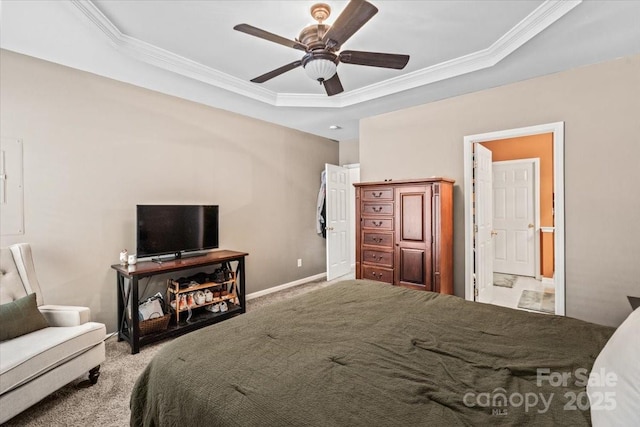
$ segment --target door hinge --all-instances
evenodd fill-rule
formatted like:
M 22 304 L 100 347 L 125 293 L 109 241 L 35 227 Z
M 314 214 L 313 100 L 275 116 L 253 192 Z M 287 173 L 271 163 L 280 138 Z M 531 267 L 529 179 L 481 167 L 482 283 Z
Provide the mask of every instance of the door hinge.
M 474 287 L 474 294 L 475 298 L 477 298 L 479 294 L 478 289 L 477 287 Z

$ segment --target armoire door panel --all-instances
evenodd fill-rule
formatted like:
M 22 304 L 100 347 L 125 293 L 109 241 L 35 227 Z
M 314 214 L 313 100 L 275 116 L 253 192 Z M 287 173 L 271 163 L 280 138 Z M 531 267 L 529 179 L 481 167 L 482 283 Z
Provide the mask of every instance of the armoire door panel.
M 421 285 L 425 285 L 425 250 L 421 249 L 404 248 L 400 248 L 399 253 L 399 265 L 397 266 L 398 276 L 398 281 L 404 284 Z
M 409 241 L 422 242 L 425 240 L 424 229 L 424 205 L 425 207 L 424 193 L 406 194 L 401 192 L 400 207 L 401 212 L 400 215 L 401 226 L 400 233 L 400 241 Z
M 426 265 L 431 265 L 430 251 L 431 239 L 431 185 L 423 186 L 397 186 L 396 191 L 396 210 L 395 214 L 396 222 L 396 284 L 413 287 L 431 288 L 431 268 Z
M 400 186 L 396 188 L 396 211 L 395 215 L 396 225 L 396 243 L 418 244 L 431 245 L 431 210 L 432 212 L 431 201 L 432 196 L 431 186 Z

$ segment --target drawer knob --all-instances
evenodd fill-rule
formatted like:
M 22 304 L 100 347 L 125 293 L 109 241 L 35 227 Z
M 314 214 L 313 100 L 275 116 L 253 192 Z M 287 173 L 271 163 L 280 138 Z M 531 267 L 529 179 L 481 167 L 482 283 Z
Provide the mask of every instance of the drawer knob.
M 380 237 L 373 237 L 372 240 L 378 243 L 381 243 L 383 239 Z
M 372 276 L 375 277 L 379 276 L 378 275 L 378 273 L 374 272 L 372 272 Z
M 372 193 L 373 197 L 378 198 L 380 198 L 381 197 L 383 193 L 381 192 L 377 192 L 379 193 Z
M 379 206 L 378 207 L 374 206 L 373 208 L 372 206 L 372 210 L 377 213 L 380 213 L 382 211 L 383 207 Z
M 373 225 L 376 227 L 381 227 L 383 223 L 382 221 L 376 222 L 378 221 L 373 221 Z
M 382 259 L 382 256 L 377 256 L 376 254 L 372 254 L 372 258 L 375 260 L 379 260 L 378 261 Z

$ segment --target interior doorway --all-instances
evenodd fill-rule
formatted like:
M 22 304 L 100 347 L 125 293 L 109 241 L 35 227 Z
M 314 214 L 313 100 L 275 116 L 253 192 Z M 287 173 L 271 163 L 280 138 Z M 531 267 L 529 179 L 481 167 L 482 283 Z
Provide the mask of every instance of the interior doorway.
M 565 311 L 564 244 L 563 122 L 468 136 L 464 138 L 465 192 L 465 297 L 470 300 L 493 303 L 526 309 L 545 306 L 541 311 L 564 315 Z M 480 145 L 494 151 L 493 165 L 498 165 L 497 173 L 491 172 L 492 177 L 505 180 L 510 173 L 513 182 L 498 190 L 492 187 L 491 196 L 487 196 L 488 190 L 482 190 L 481 181 L 473 173 L 478 163 L 474 159 L 474 153 Z M 529 269 L 508 271 L 506 276 L 517 284 L 510 293 L 509 283 L 499 282 L 506 277 L 493 274 L 505 269 L 499 261 L 510 256 L 527 263 Z M 488 212 L 478 210 L 482 205 L 492 210 L 511 209 L 511 215 L 496 215 L 513 222 L 510 237 L 501 223 L 493 224 L 494 215 L 491 211 L 491 221 L 487 221 Z M 492 259 L 490 263 L 485 259 L 490 255 L 481 248 L 487 246 L 486 239 L 476 233 L 487 226 L 491 229 L 484 233 L 491 239 Z M 548 155 L 535 151 L 534 141 L 544 140 L 545 135 L 549 141 Z M 512 196 L 521 200 L 506 200 L 506 191 L 512 191 Z M 538 179 L 537 188 L 535 182 L 525 183 L 532 178 Z M 538 173 L 536 174 L 536 162 L 530 158 L 538 159 Z M 501 300 L 510 301 L 511 305 L 499 303 Z M 479 289 L 484 290 L 485 296 L 479 295 Z M 531 190 L 536 194 L 527 196 Z M 532 211 L 528 203 L 534 204 Z M 489 204 L 485 199 L 490 198 Z

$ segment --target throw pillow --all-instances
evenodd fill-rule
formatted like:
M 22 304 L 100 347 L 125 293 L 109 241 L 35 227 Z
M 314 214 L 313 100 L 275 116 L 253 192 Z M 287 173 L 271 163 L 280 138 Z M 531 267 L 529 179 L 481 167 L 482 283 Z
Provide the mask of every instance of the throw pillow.
M 32 293 L 24 297 L 6 304 L 0 305 L 0 341 L 9 340 L 49 326 L 43 314 L 38 309 L 36 299 L 36 294 Z
M 640 411 L 638 411 L 638 403 L 640 399 L 640 365 L 638 361 L 640 353 L 640 341 L 637 336 L 640 329 L 640 308 L 633 311 L 623 323 L 616 330 L 595 360 L 586 389 L 590 404 L 591 419 L 593 427 L 608 426 L 640 426 Z

